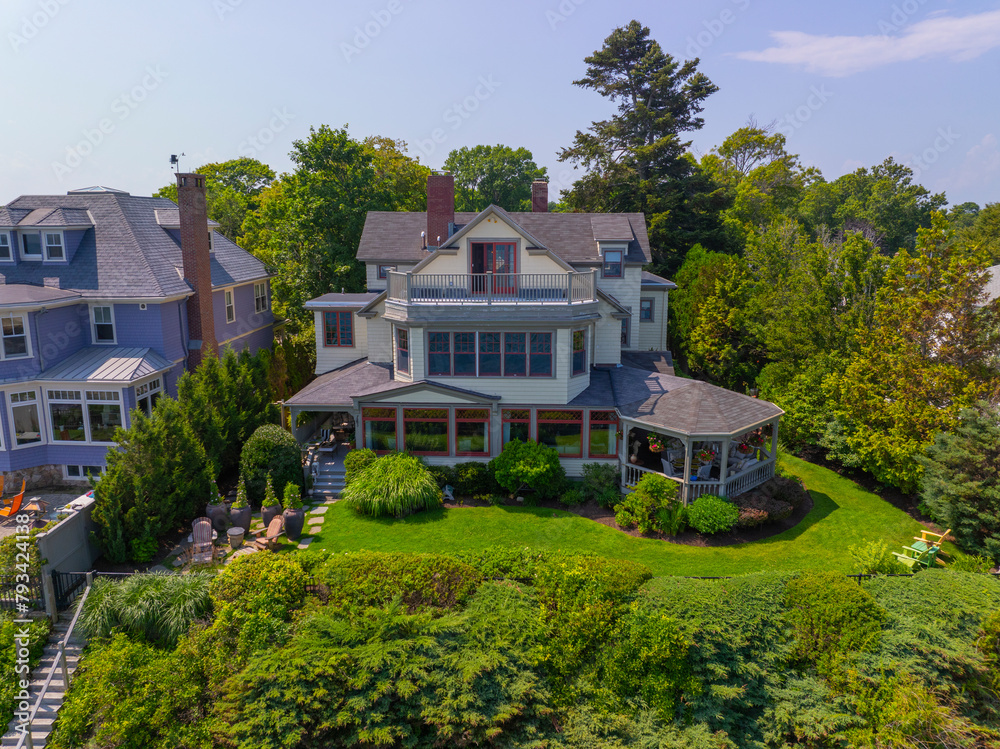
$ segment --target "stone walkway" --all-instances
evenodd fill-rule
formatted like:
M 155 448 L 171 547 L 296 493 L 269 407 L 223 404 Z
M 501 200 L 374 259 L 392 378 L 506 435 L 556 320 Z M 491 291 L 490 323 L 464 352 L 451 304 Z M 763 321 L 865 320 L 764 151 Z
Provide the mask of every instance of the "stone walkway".
M 54 510 L 77 498 L 86 491 L 86 487 L 75 489 L 67 489 L 63 490 L 50 487 L 37 491 L 26 490 L 22 505 L 23 507 L 36 498 L 44 502 L 49 510 Z M 16 528 L 16 522 L 8 518 L 6 523 L 0 525 L 0 538 L 15 534 Z M 5 486 L 4 500 L 9 501 L 14 488 L 20 489 L 20 481 L 17 487 Z

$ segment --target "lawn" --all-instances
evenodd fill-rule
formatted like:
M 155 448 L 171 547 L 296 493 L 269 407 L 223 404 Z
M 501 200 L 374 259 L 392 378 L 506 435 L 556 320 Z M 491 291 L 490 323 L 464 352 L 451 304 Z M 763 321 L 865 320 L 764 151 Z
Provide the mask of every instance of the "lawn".
M 656 575 L 730 575 L 767 570 L 825 569 L 847 572 L 855 571 L 846 550 L 852 544 L 884 538 L 893 549 L 909 543 L 922 527 L 905 513 L 830 470 L 790 456 L 780 456 L 781 467 L 802 479 L 815 502 L 812 511 L 794 528 L 764 540 L 738 546 L 709 548 L 674 545 L 660 540 L 631 537 L 619 531 L 563 511 L 505 507 L 445 509 L 425 512 L 400 520 L 376 520 L 357 515 L 342 503 L 331 505 L 322 528 L 311 547 L 335 551 L 366 550 L 446 553 L 498 545 L 524 546 L 575 553 L 592 553 L 611 558 L 629 559 L 647 564 Z

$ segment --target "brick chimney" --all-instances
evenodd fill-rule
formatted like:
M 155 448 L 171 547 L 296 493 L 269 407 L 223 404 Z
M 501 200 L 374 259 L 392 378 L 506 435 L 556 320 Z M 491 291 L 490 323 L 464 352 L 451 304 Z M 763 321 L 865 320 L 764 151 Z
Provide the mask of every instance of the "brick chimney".
M 177 184 L 183 275 L 195 292 L 187 301 L 187 317 L 189 337 L 188 369 L 194 370 L 209 352 L 217 354 L 218 350 L 215 333 L 210 265 L 209 233 L 205 186 L 205 178 L 201 175 L 186 173 L 177 173 Z
M 430 174 L 427 180 L 427 231 L 426 242 L 428 247 L 436 247 L 445 242 L 449 235 L 449 224 L 454 223 L 455 218 L 454 177 L 450 174 Z
M 531 200 L 532 208 L 532 212 L 548 212 L 548 184 L 546 180 L 533 180 L 532 187 Z

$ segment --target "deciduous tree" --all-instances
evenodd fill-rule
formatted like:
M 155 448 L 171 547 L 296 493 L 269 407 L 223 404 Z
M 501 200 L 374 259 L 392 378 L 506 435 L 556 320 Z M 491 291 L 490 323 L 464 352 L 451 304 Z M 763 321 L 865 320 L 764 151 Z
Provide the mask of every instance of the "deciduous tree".
M 515 149 L 499 144 L 495 146 L 480 145 L 472 148 L 464 147 L 452 151 L 444 163 L 444 169 L 455 175 L 456 211 L 480 211 L 493 204 L 509 211 L 531 210 L 531 184 L 536 179 L 546 177 L 546 168 L 537 166 L 530 151 L 523 147 Z

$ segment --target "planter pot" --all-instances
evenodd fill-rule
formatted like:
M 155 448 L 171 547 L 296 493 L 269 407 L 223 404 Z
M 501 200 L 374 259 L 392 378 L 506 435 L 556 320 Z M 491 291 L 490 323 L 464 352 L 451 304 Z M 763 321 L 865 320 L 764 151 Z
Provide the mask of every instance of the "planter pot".
M 650 452 L 654 453 L 654 454 L 662 452 L 664 448 L 660 447 L 655 447 L 651 445 L 649 447 Z
M 208 504 L 206 510 L 206 516 L 211 520 L 213 529 L 221 534 L 226 530 L 228 522 L 228 514 L 226 504 Z
M 289 540 L 295 541 L 301 536 L 305 520 L 305 511 L 302 507 L 301 509 L 285 510 L 283 514 L 285 534 Z
M 228 540 L 231 547 L 234 550 L 238 549 L 242 544 L 245 533 L 245 528 L 240 526 L 234 526 L 228 530 Z
M 262 507 L 261 514 L 263 525 L 265 529 L 269 526 L 272 519 L 282 513 L 282 508 L 279 504 L 267 507 Z
M 250 526 L 252 511 L 249 506 L 244 508 L 230 509 L 230 519 L 234 527 L 240 527 L 247 530 Z

